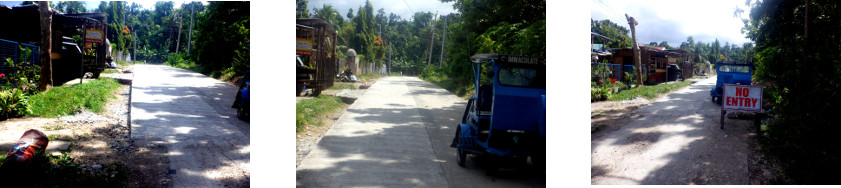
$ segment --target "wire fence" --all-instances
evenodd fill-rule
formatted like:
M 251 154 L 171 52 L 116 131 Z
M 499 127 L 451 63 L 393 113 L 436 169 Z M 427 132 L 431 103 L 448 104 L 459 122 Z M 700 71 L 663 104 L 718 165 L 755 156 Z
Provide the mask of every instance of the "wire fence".
M 39 62 L 40 53 L 40 49 L 38 46 L 1 39 L 0 40 L 0 73 L 6 75 L 10 75 L 18 72 L 18 67 L 32 66 Z
M 625 76 L 625 73 L 633 74 L 633 71 L 635 66 L 633 65 L 610 64 L 606 63 L 592 63 L 591 61 L 591 70 L 594 70 L 599 68 L 599 66 L 607 66 L 609 71 L 602 71 L 601 73 L 603 78 L 613 78 L 622 81 Z

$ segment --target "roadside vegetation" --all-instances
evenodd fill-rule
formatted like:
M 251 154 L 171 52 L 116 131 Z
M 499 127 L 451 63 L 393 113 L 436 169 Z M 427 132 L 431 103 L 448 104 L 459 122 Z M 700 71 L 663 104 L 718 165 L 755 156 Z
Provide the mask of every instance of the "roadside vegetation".
M 361 59 L 359 67 L 375 67 L 390 66 L 390 75 L 415 76 L 444 88 L 462 97 L 472 94 L 473 75 L 470 66 L 469 57 L 475 54 L 490 53 L 545 57 L 546 53 L 545 29 L 546 25 L 546 7 L 543 1 L 531 2 L 494 0 L 484 1 L 455 0 L 454 7 L 458 12 L 442 15 L 427 11 L 413 13 L 412 18 L 403 18 L 393 13 L 387 14 L 384 8 L 374 9 L 375 5 L 368 0 L 357 9 L 337 10 L 328 5 L 320 5 L 313 9 L 307 9 L 308 0 L 296 0 L 296 18 L 318 18 L 329 22 L 339 34 L 337 43 L 339 56 L 349 49 L 354 49 Z M 494 12 L 516 12 L 519 14 L 498 14 Z M 439 45 L 445 37 L 444 46 Z M 484 20 L 482 23 L 470 20 Z M 445 28 L 446 35 L 441 34 Z M 381 34 L 378 25 L 382 26 Z M 356 76 L 364 80 L 362 75 Z
M 114 52 L 131 52 L 135 61 L 145 61 L 149 63 L 159 63 L 200 73 L 225 81 L 229 81 L 243 74 L 250 69 L 250 17 L 250 2 L 212 1 L 205 4 L 198 1 L 186 2 L 179 7 L 172 1 L 160 1 L 155 3 L 153 7 L 143 7 L 139 4 L 122 1 L 114 1 L 108 2 L 102 1 L 97 9 L 87 10 L 83 7 L 69 6 L 78 3 L 68 2 L 61 2 L 65 5 L 54 7 L 57 11 L 66 13 L 97 12 L 105 13 L 108 23 L 108 38 L 111 42 Z M 121 66 L 130 65 L 126 62 L 115 59 L 116 63 Z
M 763 151 L 778 158 L 783 164 L 785 175 L 780 177 L 778 183 L 811 184 L 839 184 L 841 173 L 838 169 L 841 164 L 841 143 L 837 138 L 841 133 L 841 118 L 838 118 L 838 108 L 841 104 L 841 86 L 838 82 L 841 68 L 840 38 L 841 2 L 835 1 L 753 1 L 746 1 L 751 8 L 750 17 L 743 29 L 748 38 L 756 42 L 756 51 L 752 54 L 756 62 L 756 71 L 753 77 L 764 85 L 764 100 L 771 109 L 772 118 L 763 128 L 764 132 L 759 136 Z M 784 181 L 790 178 L 793 182 Z
M 342 109 L 346 104 L 339 97 L 327 95 L 318 95 L 320 96 L 309 99 L 303 99 L 296 102 L 296 133 L 298 133 L 306 130 L 308 126 L 322 126 L 322 120 L 328 115 Z
M 102 169 L 97 170 L 96 172 L 81 168 L 82 164 L 79 163 L 66 152 L 61 152 L 61 155 L 54 155 L 50 153 L 37 152 L 35 157 L 47 160 L 34 160 L 30 167 L 34 169 L 31 174 L 25 174 L 26 178 L 33 178 L 25 181 L 31 187 L 91 187 L 93 184 L 96 187 L 125 187 L 128 176 L 128 172 L 125 165 L 119 162 L 115 162 L 107 165 L 102 165 Z M 5 161 L 6 155 L 0 156 L 0 161 Z M 20 179 L 14 181 L 24 181 Z
M 357 88 L 353 83 L 339 82 L 335 82 L 332 84 L 334 85 L 327 89 L 339 90 L 346 89 L 356 90 Z
M 419 78 L 427 82 L 435 84 L 464 99 L 472 97 L 474 90 L 473 81 L 466 81 L 466 82 L 449 78 L 446 74 L 443 73 L 444 71 L 442 67 L 431 67 L 423 70 L 419 76 Z
M 113 97 L 112 93 L 119 88 L 119 84 L 115 79 L 109 78 L 100 78 L 83 84 L 79 84 L 68 87 L 56 87 L 46 92 L 31 96 L 29 100 L 31 107 L 31 115 L 45 117 L 58 117 L 64 115 L 70 115 L 84 108 L 96 113 L 101 112 L 108 100 Z

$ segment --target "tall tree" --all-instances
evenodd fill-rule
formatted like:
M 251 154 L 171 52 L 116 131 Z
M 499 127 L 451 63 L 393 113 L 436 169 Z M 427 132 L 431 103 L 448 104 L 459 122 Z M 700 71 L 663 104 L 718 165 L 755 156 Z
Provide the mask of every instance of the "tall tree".
M 841 165 L 841 143 L 837 138 L 841 131 L 841 119 L 837 118 L 837 106 L 841 105 L 841 73 L 841 33 L 841 2 L 821 0 L 755 1 L 751 9 L 750 20 L 743 30 L 755 44 L 756 79 L 766 83 L 765 92 L 769 94 L 765 99 L 770 99 L 776 118 L 767 125 L 768 141 L 767 148 L 770 153 L 777 155 L 785 164 L 786 176 L 794 179 L 796 184 L 837 184 L 841 182 L 837 177 L 841 174 L 836 168 Z
M 58 4 L 64 8 L 60 10 L 63 12 L 66 13 L 83 13 L 88 11 L 85 7 L 84 2 L 80 1 L 65 1 L 63 2 L 59 2 Z
M 296 17 L 299 18 L 309 18 L 310 16 L 310 14 L 307 8 L 307 4 L 308 4 L 307 0 L 296 0 Z
M 601 20 L 599 21 L 591 19 L 591 30 L 602 35 L 615 40 L 615 42 L 608 41 L 604 41 L 606 46 L 613 48 L 626 48 L 631 46 L 631 41 L 629 33 L 629 30 L 625 27 L 612 22 L 609 20 Z
M 238 75 L 244 74 L 250 67 L 250 40 L 249 36 L 250 30 L 250 17 L 249 2 L 213 1 L 207 6 L 207 10 L 200 20 L 198 26 L 199 31 L 197 42 L 198 63 L 204 67 L 205 73 L 213 75 L 221 75 L 225 69 L 230 69 L 231 73 Z

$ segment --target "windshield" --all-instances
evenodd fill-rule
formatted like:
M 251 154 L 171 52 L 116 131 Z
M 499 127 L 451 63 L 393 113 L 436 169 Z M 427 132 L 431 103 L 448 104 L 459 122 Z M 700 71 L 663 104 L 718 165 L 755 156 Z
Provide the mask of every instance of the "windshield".
M 546 80 L 545 73 L 545 68 L 531 67 L 516 67 L 506 66 L 500 68 L 499 73 L 498 80 L 501 85 L 510 86 L 520 87 L 537 88 L 546 88 L 545 81 Z
M 750 66 L 736 65 L 721 65 L 718 71 L 721 72 L 725 72 L 744 73 L 750 73 Z

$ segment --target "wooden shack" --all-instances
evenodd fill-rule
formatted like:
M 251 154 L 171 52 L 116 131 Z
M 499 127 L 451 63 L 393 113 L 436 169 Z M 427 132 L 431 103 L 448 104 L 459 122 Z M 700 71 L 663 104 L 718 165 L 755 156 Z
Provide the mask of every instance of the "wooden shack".
M 647 78 L 646 83 L 651 84 L 655 84 L 665 82 L 667 81 L 667 68 L 669 64 L 673 64 L 678 65 L 681 69 L 681 76 L 684 78 L 688 78 L 692 76 L 692 71 L 691 54 L 683 50 L 666 50 L 662 47 L 658 47 L 642 46 L 641 44 L 640 49 L 641 63 L 644 73 Z M 624 65 L 635 65 L 634 60 L 633 48 L 615 48 L 617 49 L 612 49 L 613 53 L 612 63 Z
M 301 56 L 305 64 L 302 69 L 300 66 L 296 71 L 297 75 L 305 74 L 310 75 L 305 79 L 298 78 L 296 81 L 298 86 L 305 86 L 313 89 L 313 95 L 316 96 L 324 89 L 331 87 L 335 78 L 338 60 L 336 53 L 336 41 L 337 33 L 328 22 L 320 19 L 296 19 L 296 38 L 308 39 L 311 43 L 311 49 L 309 52 L 301 53 L 296 50 L 296 54 Z M 300 93 L 300 91 L 295 92 Z

